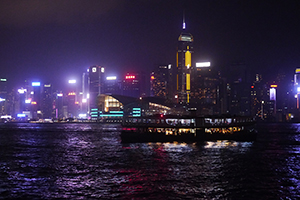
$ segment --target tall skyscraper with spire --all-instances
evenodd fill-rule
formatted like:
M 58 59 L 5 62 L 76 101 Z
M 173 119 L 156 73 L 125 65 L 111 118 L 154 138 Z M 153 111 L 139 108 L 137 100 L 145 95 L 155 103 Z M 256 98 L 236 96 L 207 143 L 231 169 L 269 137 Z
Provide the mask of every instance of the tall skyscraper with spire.
M 178 44 L 176 58 L 177 73 L 176 76 L 176 95 L 178 99 L 178 103 L 185 104 L 189 103 L 190 102 L 191 80 L 192 65 L 193 41 L 193 37 L 190 33 L 186 32 L 186 28 L 185 17 L 183 13 L 183 21 L 182 32 L 179 37 L 178 40 Z

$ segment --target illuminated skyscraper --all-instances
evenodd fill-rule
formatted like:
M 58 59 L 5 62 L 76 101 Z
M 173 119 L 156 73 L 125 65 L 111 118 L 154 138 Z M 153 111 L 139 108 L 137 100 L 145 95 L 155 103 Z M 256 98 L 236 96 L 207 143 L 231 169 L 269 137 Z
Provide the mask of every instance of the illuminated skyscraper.
M 176 79 L 176 89 L 177 93 L 176 95 L 178 98 L 178 103 L 182 103 L 185 104 L 190 102 L 191 79 L 192 61 L 193 45 L 192 47 L 193 41 L 193 36 L 189 33 L 185 32 L 185 21 L 183 18 L 183 31 L 180 35 L 178 39 L 178 47 L 176 57 L 176 64 L 177 68 Z
M 89 86 L 89 99 L 88 101 L 90 110 L 95 109 L 97 109 L 97 97 L 102 93 L 103 89 L 104 71 L 104 67 L 98 66 L 91 66 L 89 69 L 89 78 L 88 82 Z
M 104 81 L 104 85 L 105 85 L 103 93 L 108 94 L 121 94 L 121 87 L 122 81 L 116 78 L 118 77 L 114 76 L 108 76 Z
M 151 96 L 158 97 L 171 100 L 173 98 L 172 89 L 172 66 L 170 65 L 161 65 L 153 71 L 150 76 L 150 83 L 151 89 L 150 87 Z
M 32 114 L 33 118 L 38 119 L 38 118 L 42 118 L 41 113 L 41 83 L 39 82 L 32 82 L 32 92 L 31 92 L 33 97 L 31 103 Z
M 1 78 L 0 81 L 0 115 L 8 114 L 7 109 L 7 105 L 6 107 L 7 101 L 7 79 L 3 78 Z
M 76 100 L 76 93 L 74 92 L 69 92 L 66 97 L 68 112 L 68 117 L 75 118 L 73 117 L 77 117 L 79 109 L 79 106 L 77 101 Z
M 226 97 L 225 81 L 221 77 L 219 72 L 212 67 L 211 68 L 210 62 L 198 62 L 195 67 L 193 71 L 193 82 L 191 90 L 191 98 L 190 102 L 197 110 L 197 114 L 202 115 L 208 115 L 221 114 L 226 113 L 226 104 L 225 95 Z
M 294 79 L 294 84 L 295 92 L 297 100 L 297 109 L 299 109 L 300 107 L 300 102 L 299 104 L 300 100 L 299 101 L 300 97 L 300 68 L 298 68 L 295 70 Z
M 43 85 L 42 100 L 42 108 L 43 118 L 50 118 L 54 117 L 53 108 L 53 104 L 54 100 L 52 90 L 52 85 L 48 83 Z
M 80 100 L 81 112 L 82 114 L 86 114 L 89 113 L 89 109 L 88 105 L 89 106 L 88 102 L 89 94 L 89 72 L 88 74 L 89 69 L 88 68 L 87 72 L 83 73 L 82 76 L 82 86 L 81 90 L 82 90 L 80 97 L 80 98 L 79 102 Z
M 145 95 L 145 78 L 144 73 L 140 72 L 141 73 L 127 73 L 124 80 L 123 79 L 122 87 L 123 95 L 125 96 L 136 97 L 134 98 L 144 97 Z
M 62 92 L 58 92 L 57 90 L 55 97 L 55 117 L 59 119 L 60 118 L 62 118 L 67 117 L 67 113 L 65 113 L 64 104 L 64 96 Z
M 261 74 L 256 74 L 255 76 L 255 80 L 252 84 L 251 89 L 251 116 L 254 116 L 259 118 L 264 119 L 264 115 L 263 110 L 264 104 L 267 100 L 267 92 L 268 88 L 265 83 L 263 83 Z

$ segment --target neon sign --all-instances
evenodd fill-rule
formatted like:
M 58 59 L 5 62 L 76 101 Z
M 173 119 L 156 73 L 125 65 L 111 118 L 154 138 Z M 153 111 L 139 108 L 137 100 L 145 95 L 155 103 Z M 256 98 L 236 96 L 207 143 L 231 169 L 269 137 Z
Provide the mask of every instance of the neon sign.
M 116 76 L 109 76 L 105 78 L 107 79 L 105 80 L 116 80 Z
M 40 82 L 32 82 L 32 86 L 35 87 L 36 87 L 40 86 Z
M 135 76 L 133 75 L 129 75 L 124 78 L 126 79 L 135 79 Z
M 196 62 L 196 67 L 210 67 L 211 66 L 210 62 L 198 62 L 197 64 Z

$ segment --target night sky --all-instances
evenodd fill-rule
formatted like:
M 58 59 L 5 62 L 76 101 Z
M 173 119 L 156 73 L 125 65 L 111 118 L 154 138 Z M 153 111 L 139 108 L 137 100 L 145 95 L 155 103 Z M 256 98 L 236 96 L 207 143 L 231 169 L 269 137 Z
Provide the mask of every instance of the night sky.
M 0 76 L 5 77 L 16 87 L 26 79 L 39 80 L 43 82 L 51 82 L 58 87 L 67 84 L 67 80 L 74 78 L 79 79 L 89 66 L 100 65 L 105 67 L 109 75 L 115 74 L 119 77 L 128 71 L 144 70 L 148 74 L 156 65 L 174 63 L 178 37 L 181 33 L 183 12 L 185 10 L 187 29 L 194 37 L 194 47 L 193 62 L 202 61 L 210 61 L 216 69 L 226 72 L 231 62 L 244 62 L 251 71 L 261 73 L 265 76 L 275 77 L 278 72 L 284 72 L 291 76 L 296 68 L 300 66 L 300 0 L 266 1 L 242 0 L 238 1 L 228 0 L 166 0 L 162 1 L 154 0 L 58 0 L 13 0 L 0 0 Z

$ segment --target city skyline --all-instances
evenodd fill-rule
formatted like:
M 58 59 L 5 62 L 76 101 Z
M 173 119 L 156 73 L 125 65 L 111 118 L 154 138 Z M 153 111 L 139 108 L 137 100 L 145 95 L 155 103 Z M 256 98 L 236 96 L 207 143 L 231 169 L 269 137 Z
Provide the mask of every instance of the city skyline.
M 204 61 L 209 61 L 219 70 L 224 72 L 234 62 L 244 62 L 249 69 L 264 75 L 273 75 L 284 70 L 292 75 L 300 62 L 297 53 L 299 49 L 299 31 L 296 23 L 300 16 L 297 12 L 298 1 L 285 1 L 266 2 L 256 1 L 187 1 L 132 1 L 128 3 L 121 1 L 112 1 L 108 3 L 103 1 L 66 1 L 62 3 L 58 1 L 30 1 L 26 2 L 18 1 L 1 1 L 0 25 L 2 50 L 0 54 L 1 59 L 0 63 L 1 75 L 9 80 L 20 84 L 25 79 L 37 79 L 52 83 L 61 84 L 72 78 L 79 79 L 82 72 L 92 65 L 100 65 L 106 68 L 108 75 L 123 74 L 128 71 L 144 70 L 148 75 L 154 67 L 163 64 L 170 64 L 175 65 L 175 57 L 177 39 L 181 32 L 183 10 L 185 10 L 186 29 L 194 36 L 194 48 L 193 63 Z

